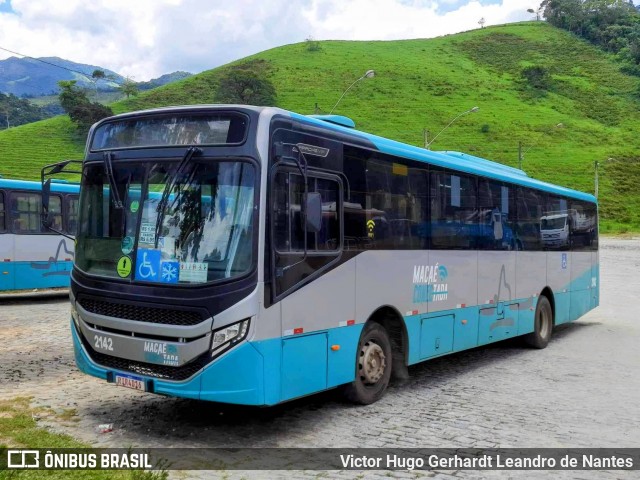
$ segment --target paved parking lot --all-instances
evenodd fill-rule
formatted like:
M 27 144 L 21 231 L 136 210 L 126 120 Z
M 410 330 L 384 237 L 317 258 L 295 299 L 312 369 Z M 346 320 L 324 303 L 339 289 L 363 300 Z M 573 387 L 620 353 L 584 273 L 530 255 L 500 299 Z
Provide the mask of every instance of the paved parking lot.
M 47 417 L 41 423 L 97 446 L 314 447 L 640 447 L 640 326 L 637 302 L 640 291 L 640 240 L 606 240 L 601 245 L 601 306 L 578 321 L 558 328 L 546 350 L 523 349 L 517 341 L 508 341 L 439 359 L 410 368 L 411 378 L 405 385 L 394 385 L 380 402 L 367 407 L 356 407 L 342 401 L 333 391 L 270 408 L 237 407 L 161 397 L 119 388 L 79 373 L 74 366 L 68 322 L 69 310 L 66 299 L 42 299 L 0 300 L 0 331 L 3 347 L 0 351 L 0 398 L 32 395 L 34 405 L 67 412 L 66 420 Z M 626 472 L 563 472 L 563 478 L 627 478 Z M 97 433 L 98 424 L 114 423 L 113 433 Z M 481 475 L 462 471 L 437 475 L 472 477 Z M 396 473 L 392 476 L 429 476 L 433 472 Z M 519 478 L 544 477 L 543 472 L 525 472 Z M 357 471 L 327 474 L 353 479 Z M 287 472 L 280 472 L 279 476 L 301 476 Z M 307 472 L 304 476 L 316 476 L 319 472 Z M 229 472 L 231 477 L 242 475 L 238 472 Z M 484 472 L 482 478 L 498 473 Z

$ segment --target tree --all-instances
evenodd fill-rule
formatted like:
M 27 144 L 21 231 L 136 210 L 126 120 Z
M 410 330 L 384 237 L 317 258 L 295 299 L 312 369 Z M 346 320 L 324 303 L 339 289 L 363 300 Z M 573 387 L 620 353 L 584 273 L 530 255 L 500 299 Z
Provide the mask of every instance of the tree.
M 546 19 L 550 24 L 570 31 L 586 39 L 592 43 L 610 52 L 617 54 L 618 60 L 623 64 L 622 69 L 626 72 L 636 75 L 640 74 L 640 56 L 637 43 L 640 38 L 640 14 L 632 2 L 628 0 L 543 0 L 540 6 Z
M 19 98 L 12 94 L 7 95 L 0 93 L 0 130 L 25 124 L 37 121 L 51 116 L 42 108 L 32 104 L 27 100 L 23 98 Z
M 88 132 L 91 126 L 98 121 L 102 119 L 113 115 L 112 110 L 108 107 L 96 102 L 92 103 L 88 102 L 76 106 L 70 114 L 70 118 L 75 122 L 79 130 L 84 133 Z
M 271 82 L 267 77 L 269 66 L 267 62 L 263 60 L 254 60 L 236 66 L 230 67 L 220 80 L 214 99 L 215 103 L 233 103 L 266 106 L 275 106 L 277 97 L 275 88 Z
M 480 28 L 484 28 L 484 26 L 486 22 L 486 21 L 483 16 L 478 22 L 478 24 L 482 27 Z
M 137 83 L 128 77 L 124 81 L 119 87 L 121 91 L 126 97 L 128 100 L 130 96 L 137 96 L 139 92 L 138 90 Z
M 540 21 L 542 12 L 543 10 L 543 6 L 541 5 L 536 9 L 535 10 L 531 8 L 527 9 L 527 12 L 536 15 L 536 21 Z
M 548 90 L 551 85 L 551 77 L 549 71 L 545 67 L 537 65 L 531 65 L 533 66 L 528 66 L 522 69 L 521 74 L 522 78 L 527 82 L 529 86 L 539 91 Z
M 69 80 L 67 81 L 59 81 L 58 86 L 60 87 L 59 100 L 62 107 L 67 113 L 71 112 L 78 105 L 85 103 L 90 103 L 85 90 L 77 87 L 77 80 Z
M 321 50 L 321 47 L 320 42 L 314 39 L 311 36 L 305 39 L 306 49 L 306 50 L 310 52 L 316 52 Z
M 76 125 L 81 133 L 87 133 L 92 124 L 104 118 L 114 114 L 111 109 L 96 102 L 92 104 L 88 98 L 85 90 L 77 87 L 75 79 L 68 81 L 59 81 L 58 84 L 60 88 L 59 100 L 62 107 Z
M 92 78 L 94 83 L 96 94 L 96 102 L 98 99 L 98 82 L 105 79 L 106 75 L 104 71 L 99 69 L 97 69 L 92 72 Z

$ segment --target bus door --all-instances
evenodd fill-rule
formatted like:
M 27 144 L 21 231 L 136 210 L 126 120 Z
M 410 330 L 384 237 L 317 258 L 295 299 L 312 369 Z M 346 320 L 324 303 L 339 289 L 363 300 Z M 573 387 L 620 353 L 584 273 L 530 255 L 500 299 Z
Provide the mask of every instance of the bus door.
M 15 288 L 14 283 L 14 253 L 13 251 L 14 235 L 9 233 L 7 200 L 5 191 L 0 191 L 0 291 L 5 290 L 11 290 Z
M 276 301 L 281 301 L 282 349 L 281 400 L 297 397 L 353 380 L 355 351 L 358 336 L 354 329 L 340 328 L 355 317 L 355 267 L 353 262 L 339 265 L 342 254 L 343 221 L 342 208 L 342 182 L 338 176 L 309 171 L 307 177 L 307 196 L 314 195 L 321 211 L 319 222 L 314 228 L 302 221 L 310 204 L 304 201 L 304 180 L 299 169 L 286 166 L 277 170 L 273 176 L 273 211 L 272 238 L 274 249 L 274 280 Z M 351 334 L 356 337 L 347 342 L 346 337 Z M 331 350 L 331 345 L 340 345 L 339 349 Z

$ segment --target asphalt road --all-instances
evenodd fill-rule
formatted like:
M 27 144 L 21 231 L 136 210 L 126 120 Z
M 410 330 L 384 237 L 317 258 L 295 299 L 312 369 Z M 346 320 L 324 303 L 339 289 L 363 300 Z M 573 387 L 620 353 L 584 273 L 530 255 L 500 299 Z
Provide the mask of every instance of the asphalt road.
M 601 306 L 577 321 L 557 328 L 548 347 L 542 351 L 523 348 L 518 341 L 511 340 L 430 361 L 410 368 L 411 379 L 404 385 L 393 385 L 382 400 L 368 407 L 355 407 L 342 400 L 332 391 L 269 408 L 238 407 L 156 396 L 120 388 L 79 373 L 74 365 L 69 328 L 69 307 L 65 298 L 0 299 L 0 399 L 31 395 L 35 406 L 45 406 L 62 415 L 43 415 L 41 424 L 98 446 L 193 447 L 477 447 L 640 447 L 640 326 L 637 301 L 640 294 L 640 240 L 602 240 L 601 245 Z M 478 478 L 504 476 L 504 472 L 413 472 L 365 472 L 365 478 L 411 478 L 425 476 Z M 358 472 L 254 472 L 250 477 L 328 477 L 355 478 Z M 563 478 L 633 478 L 633 471 L 584 472 L 555 472 Z M 171 475 L 175 477 L 194 476 L 248 477 L 246 472 L 197 472 Z M 522 478 L 546 478 L 545 472 L 511 472 L 508 476 Z M 114 424 L 112 433 L 98 433 L 98 424 Z

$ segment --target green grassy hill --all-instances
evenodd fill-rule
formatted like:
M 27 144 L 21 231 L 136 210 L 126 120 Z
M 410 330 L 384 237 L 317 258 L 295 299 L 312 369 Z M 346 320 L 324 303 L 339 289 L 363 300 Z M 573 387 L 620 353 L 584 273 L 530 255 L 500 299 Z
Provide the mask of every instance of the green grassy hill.
M 269 75 L 278 92 L 278 106 L 305 114 L 314 113 L 316 103 L 321 111 L 328 112 L 347 86 L 369 69 L 377 71 L 375 78 L 361 81 L 343 98 L 335 112 L 353 118 L 359 129 L 416 145 L 423 145 L 425 128 L 433 136 L 459 113 L 478 105 L 480 111 L 462 117 L 438 137 L 432 148 L 436 150 L 459 150 L 514 166 L 518 165 L 518 144 L 522 141 L 524 155 L 523 168 L 531 176 L 588 192 L 594 191 L 594 161 L 616 160 L 603 163 L 600 169 L 600 190 L 602 231 L 640 230 L 640 146 L 637 133 L 640 129 L 640 100 L 637 78 L 622 74 L 611 57 L 567 33 L 539 21 L 476 30 L 435 39 L 375 42 L 332 41 L 320 42 L 320 51 L 309 51 L 305 42 L 264 51 L 248 59 L 265 59 L 270 65 Z M 65 158 L 82 156 L 83 143 L 72 134 L 73 127 L 66 119 L 57 118 L 0 132 L 0 173 L 10 177 L 37 178 L 41 165 Z M 221 74 L 228 67 L 224 66 L 112 105 L 115 112 L 169 105 L 211 103 Z M 528 85 L 520 73 L 527 66 L 542 66 L 549 74 L 546 91 L 542 94 Z

